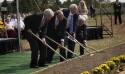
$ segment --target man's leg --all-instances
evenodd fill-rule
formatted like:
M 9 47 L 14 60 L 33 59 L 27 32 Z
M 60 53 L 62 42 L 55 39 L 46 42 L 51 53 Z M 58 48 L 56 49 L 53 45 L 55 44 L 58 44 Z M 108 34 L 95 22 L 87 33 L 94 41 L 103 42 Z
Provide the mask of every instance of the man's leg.
M 119 22 L 121 25 L 122 23 L 121 13 L 118 14 Z
M 75 43 L 72 41 L 68 39 L 68 49 L 69 49 L 74 52 Z M 73 58 L 74 57 L 72 53 L 68 52 L 67 53 L 67 58 Z
M 27 39 L 29 42 L 31 49 L 31 59 L 30 68 L 34 68 L 37 67 L 38 57 L 38 48 L 39 50 L 37 39 L 32 35 L 26 32 L 25 35 Z
M 117 13 L 114 13 L 114 19 L 116 25 L 117 23 Z
M 39 45 L 40 55 L 38 65 L 38 66 L 43 67 L 41 66 L 45 66 L 46 62 L 46 54 L 47 50 L 45 45 L 40 42 L 39 41 Z
M 47 48 L 47 54 L 46 61 L 47 63 L 51 63 L 55 52 L 53 51 L 49 48 Z M 49 40 L 47 40 L 47 42 L 52 48 L 56 50 L 58 46 L 56 44 Z

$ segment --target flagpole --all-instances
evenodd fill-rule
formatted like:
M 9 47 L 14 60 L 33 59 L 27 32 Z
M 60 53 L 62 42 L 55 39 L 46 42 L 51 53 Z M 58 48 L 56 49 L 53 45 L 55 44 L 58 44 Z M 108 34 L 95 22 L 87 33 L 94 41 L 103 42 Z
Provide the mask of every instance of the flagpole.
M 21 50 L 21 43 L 20 34 L 20 30 L 21 32 L 19 25 L 20 25 L 20 21 L 19 10 L 19 0 L 16 0 L 16 4 L 17 16 L 17 23 L 18 29 L 17 27 L 18 31 L 18 35 L 19 47 L 20 52 Z

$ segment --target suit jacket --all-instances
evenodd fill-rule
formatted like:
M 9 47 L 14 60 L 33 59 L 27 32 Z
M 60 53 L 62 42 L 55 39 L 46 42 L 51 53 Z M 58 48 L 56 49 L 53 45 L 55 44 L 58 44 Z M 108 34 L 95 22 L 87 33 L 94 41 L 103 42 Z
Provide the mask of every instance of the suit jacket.
M 115 12 L 120 12 L 121 14 L 121 3 L 119 1 L 118 5 L 116 2 L 114 5 L 114 12 L 117 13 Z
M 65 31 L 66 27 L 67 19 L 64 17 L 62 21 L 59 21 L 59 24 L 56 26 L 55 22 L 56 18 L 56 16 L 54 16 L 49 23 L 47 27 L 47 35 L 53 39 L 57 38 L 62 39 L 64 39 L 65 35 Z
M 73 17 L 73 33 L 75 33 L 76 29 L 77 22 L 79 14 L 78 16 L 78 14 L 74 14 Z M 64 15 L 67 19 L 70 13 L 70 10 L 69 9 L 65 9 L 63 10 L 62 10 L 64 14 Z M 67 28 L 68 33 L 70 30 L 70 28 Z
M 54 38 L 54 32 L 55 24 L 55 20 L 56 16 L 54 15 L 48 24 L 47 29 L 47 36 L 52 37 L 50 38 Z
M 43 16 L 43 14 L 35 14 L 28 16 L 24 19 L 25 29 L 25 30 L 30 29 L 34 32 L 33 33 L 37 34 L 36 33 L 40 34 L 40 38 L 41 37 L 45 36 L 46 32 L 47 28 L 46 30 L 47 25 L 44 25 L 41 29 L 40 27 Z
M 76 38 L 79 40 L 84 41 L 82 40 L 87 40 L 87 31 L 86 27 L 88 26 L 85 25 L 81 25 L 83 26 L 77 26 L 76 34 Z
M 65 38 L 65 34 L 66 30 L 67 19 L 64 17 L 62 21 L 59 21 L 59 24 L 56 26 L 55 24 L 55 36 L 60 37 L 58 38 L 64 39 Z

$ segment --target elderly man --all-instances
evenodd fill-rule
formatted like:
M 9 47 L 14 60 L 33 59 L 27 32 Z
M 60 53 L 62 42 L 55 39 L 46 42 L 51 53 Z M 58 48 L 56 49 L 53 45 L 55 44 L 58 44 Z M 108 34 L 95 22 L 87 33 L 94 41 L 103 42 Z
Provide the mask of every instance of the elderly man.
M 67 22 L 67 32 L 74 37 L 75 37 L 76 25 L 76 23 L 78 19 L 78 13 L 77 15 L 78 8 L 76 4 L 71 4 L 69 7 L 69 9 L 65 9 L 63 10 L 64 16 L 68 19 Z M 74 52 L 74 48 L 75 44 L 73 41 L 69 40 L 68 41 L 68 47 L 70 50 Z M 69 52 L 67 54 L 67 58 L 73 58 L 73 54 Z
M 54 40 L 59 43 L 63 45 L 64 46 L 65 31 L 66 27 L 67 20 L 64 16 L 62 11 L 60 10 L 58 10 L 55 15 L 55 17 L 53 17 L 53 18 L 48 26 L 48 28 L 47 35 Z M 53 58 L 54 53 L 55 52 L 51 51 L 52 50 L 48 48 L 47 51 L 47 62 L 50 63 L 51 63 L 51 62 Z M 58 45 L 57 45 L 51 41 L 49 40 L 47 41 L 49 45 L 55 49 L 59 48 L 58 47 Z M 65 49 L 60 48 L 60 53 L 65 59 L 66 57 Z M 60 62 L 63 61 L 64 61 L 60 56 Z
M 24 20 L 25 26 L 25 35 L 27 39 L 29 42 L 31 49 L 31 59 L 30 68 L 36 68 L 46 66 L 45 63 L 46 65 L 46 49 L 45 45 L 41 43 L 38 39 L 34 37 L 31 33 L 33 33 L 37 35 L 41 38 L 43 42 L 45 42 L 45 38 L 44 38 L 46 34 L 47 29 L 47 25 L 48 23 L 54 15 L 54 13 L 51 9 L 47 9 L 43 12 L 45 13 L 31 15 L 26 17 Z M 39 60 L 38 59 L 38 53 L 40 53 Z

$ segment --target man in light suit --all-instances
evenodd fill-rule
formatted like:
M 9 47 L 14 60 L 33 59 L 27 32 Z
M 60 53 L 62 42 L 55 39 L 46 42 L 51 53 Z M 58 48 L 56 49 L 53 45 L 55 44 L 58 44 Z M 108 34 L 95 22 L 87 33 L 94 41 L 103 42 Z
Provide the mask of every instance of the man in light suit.
M 37 14 L 35 14 L 28 16 L 24 19 L 25 27 L 25 34 L 24 34 L 30 45 L 31 49 L 31 57 L 30 68 L 36 68 L 46 66 L 45 63 L 46 65 L 46 46 L 43 44 L 45 41 L 45 36 L 47 31 L 47 27 L 48 23 L 54 15 L 54 13 L 51 9 L 47 9 L 43 12 L 45 13 Z M 38 39 L 33 36 L 32 33 L 33 33 L 37 35 L 41 38 L 43 43 L 41 43 Z M 39 55 L 38 53 L 40 53 L 40 57 Z
M 78 13 L 77 15 L 78 8 L 76 4 L 71 4 L 69 7 L 69 9 L 64 9 L 63 11 L 64 15 L 67 19 L 67 32 L 75 38 L 76 25 L 77 23 L 78 17 Z M 75 43 L 72 41 L 68 39 L 68 49 L 69 49 L 74 52 Z M 72 53 L 68 52 L 67 53 L 67 58 L 73 58 L 74 57 Z
M 60 10 L 59 10 L 55 13 L 55 17 L 53 17 L 53 18 L 48 26 L 47 30 L 48 28 L 47 34 L 50 38 L 61 44 L 63 47 L 64 45 L 64 37 L 65 39 L 66 26 L 67 20 L 64 16 L 63 12 Z M 50 49 L 48 47 L 47 52 L 47 62 L 50 63 L 51 63 L 54 55 L 54 52 Z M 58 45 L 57 45 L 51 41 L 49 40 L 47 41 L 50 46 L 56 50 L 58 47 Z M 65 49 L 60 48 L 60 54 L 65 58 L 66 58 L 66 54 Z M 60 62 L 64 61 L 60 56 Z

